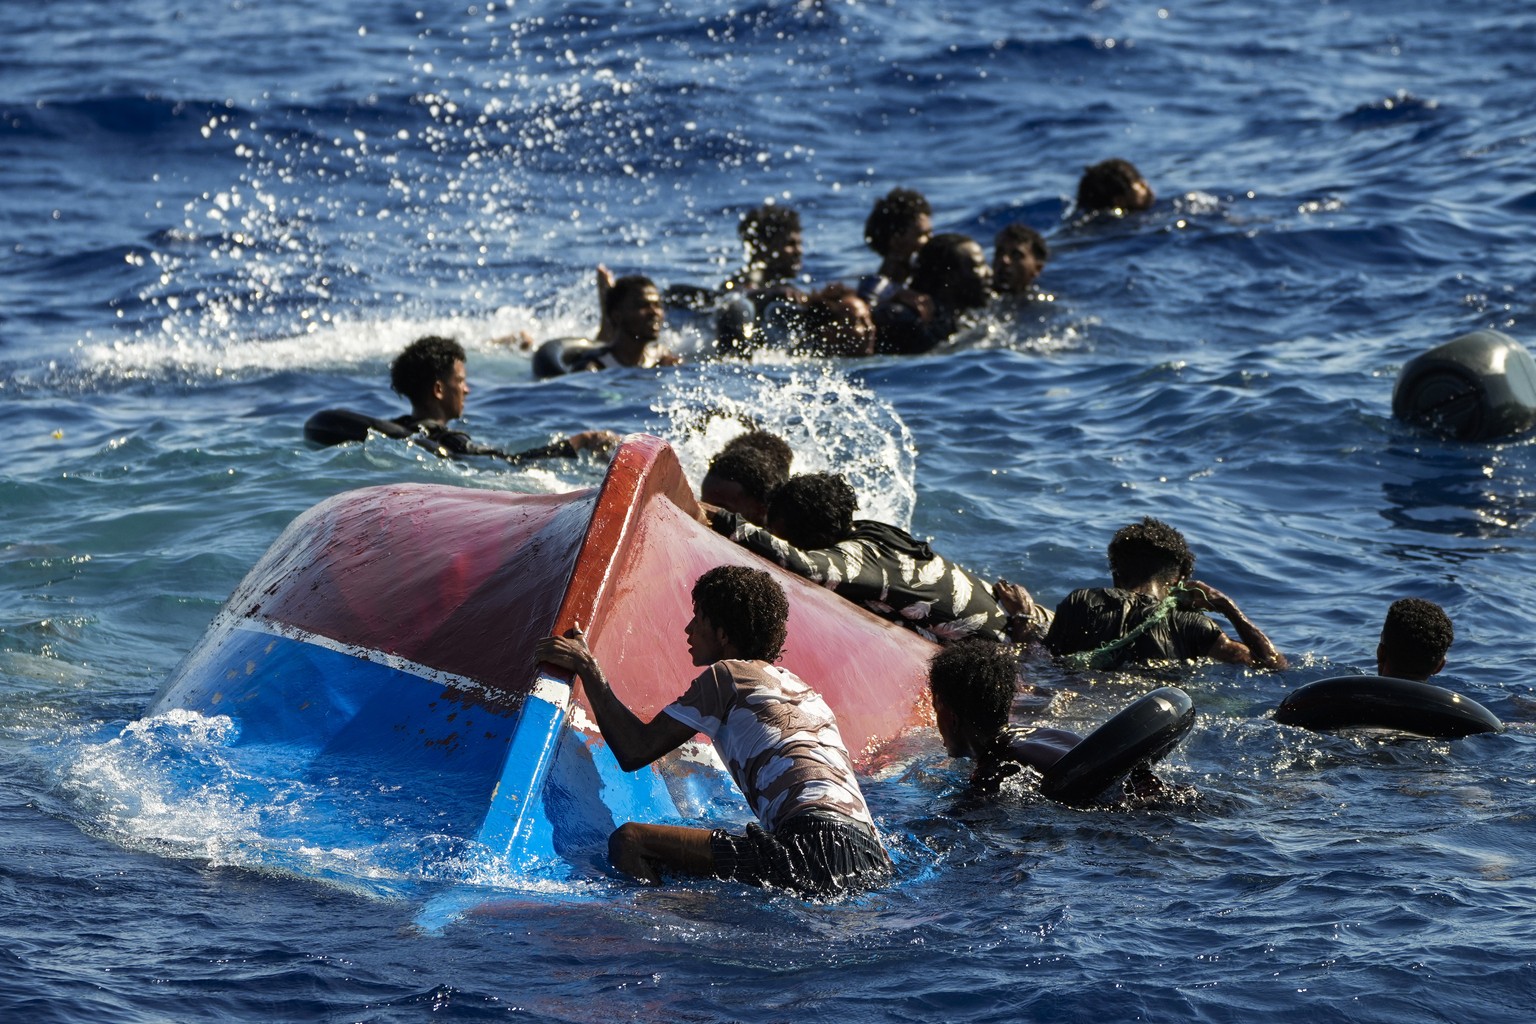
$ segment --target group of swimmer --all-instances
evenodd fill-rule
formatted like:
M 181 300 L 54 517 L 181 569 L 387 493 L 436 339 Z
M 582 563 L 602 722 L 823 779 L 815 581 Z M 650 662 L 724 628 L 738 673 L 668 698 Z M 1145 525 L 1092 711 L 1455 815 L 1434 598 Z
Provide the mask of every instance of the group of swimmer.
M 1028 768 L 1044 774 L 1085 740 L 1077 732 L 1012 722 L 1023 658 L 1039 656 L 1099 670 L 1214 660 L 1282 671 L 1288 661 L 1226 594 L 1192 578 L 1195 558 L 1178 530 L 1150 517 L 1119 529 L 1108 543 L 1111 586 L 1075 589 L 1051 611 L 1033 601 L 1025 588 L 1002 580 L 990 585 L 891 524 L 853 518 L 857 498 L 840 474 L 790 474 L 793 454 L 782 438 L 754 429 L 734 439 L 713 459 L 700 486 L 700 521 L 772 561 L 942 645 L 927 671 L 937 726 L 947 754 L 974 762 L 967 798 L 987 799 Z M 892 871 L 832 712 L 810 684 L 774 663 L 785 641 L 788 606 L 782 589 L 765 570 L 726 565 L 703 573 L 692 590 L 694 614 L 685 631 L 693 664 L 702 670 L 681 696 L 647 723 L 617 696 L 579 629 L 539 642 L 533 659 L 570 670 L 580 679 L 600 731 L 624 771 L 639 770 L 701 733 L 711 739 L 758 821 L 739 836 L 725 830 L 629 822 L 610 836 L 609 857 L 616 868 L 640 880 L 659 883 L 667 874 L 741 881 L 821 897 L 880 884 Z M 1445 612 L 1430 601 L 1410 597 L 1391 604 L 1377 646 L 1377 670 L 1383 675 L 1424 681 L 1442 669 L 1455 633 Z M 1158 799 L 1171 792 L 1143 760 L 1123 775 L 1124 799 Z M 1205 612 L 1223 615 L 1239 637 L 1234 641 Z
M 938 730 L 948 755 L 973 760 L 969 795 L 985 800 L 1027 769 L 1043 774 L 1084 741 L 1078 733 L 1011 721 L 1025 659 L 1051 658 L 1069 668 L 1111 670 L 1212 660 L 1277 672 L 1289 661 L 1231 597 L 1193 576 L 1195 558 L 1178 529 L 1150 517 L 1117 530 L 1107 546 L 1111 585 L 1080 587 L 1049 608 L 1016 582 L 985 580 L 895 525 L 855 517 L 859 498 L 840 473 L 793 473 L 793 450 L 781 437 L 751 428 L 716 453 L 699 484 L 699 521 L 749 550 L 941 645 L 927 674 Z M 639 770 L 701 733 L 711 739 L 759 822 L 737 836 L 724 830 L 630 822 L 613 832 L 608 849 L 615 868 L 652 883 L 669 873 L 736 880 L 821 897 L 878 884 L 892 869 L 830 709 L 811 685 L 775 663 L 785 642 L 788 605 L 781 587 L 763 570 L 724 565 L 700 576 L 692 591 L 694 614 L 686 630 L 690 654 L 700 673 L 678 699 L 646 723 L 618 698 L 579 629 L 538 643 L 534 659 L 566 668 L 579 678 L 599 729 L 623 770 Z M 391 365 L 391 385 L 412 405 L 409 413 L 384 422 L 397 434 L 444 457 L 482 457 L 514 463 L 611 450 L 619 440 L 611 430 L 587 430 L 526 451 L 506 452 L 480 444 L 454 427 L 469 394 L 465 349 L 452 339 L 426 336 L 409 345 Z M 1443 610 L 1429 601 L 1406 597 L 1389 608 L 1376 652 L 1379 675 L 1422 682 L 1442 669 L 1455 632 Z M 622 278 L 604 284 L 604 365 L 642 365 L 664 317 L 660 295 L 648 281 Z M 879 272 L 839 297 L 875 296 L 877 311 L 922 281 L 922 255 L 932 248 L 926 204 L 902 232 L 871 230 L 889 253 Z M 748 297 L 789 294 L 782 272 L 800 252 L 797 227 L 722 289 Z M 1157 798 L 1170 791 L 1143 762 L 1122 777 L 1125 799 Z M 925 331 L 957 308 L 935 302 L 929 315 L 911 305 Z M 764 225 L 796 223 L 776 214 L 753 219 L 752 238 L 773 236 Z M 970 265 L 985 267 L 978 245 L 968 240 Z M 915 246 L 911 280 L 900 279 Z M 881 202 L 908 203 L 898 190 Z M 815 295 L 798 304 L 804 312 L 815 308 Z M 1235 639 L 1211 615 L 1225 619 Z
M 995 236 L 990 264 L 980 242 L 956 232 L 933 233 L 932 208 L 922 192 L 897 187 L 875 202 L 863 228 L 866 243 L 882 259 L 878 268 L 852 285 L 836 282 L 809 292 L 802 287 L 803 236 L 799 212 L 782 204 L 767 204 L 746 212 L 737 230 L 746 250 L 746 265 L 715 288 L 679 284 L 663 289 L 641 274 L 617 278 L 601 266 L 596 279 L 601 324 L 592 339 L 557 339 L 547 343 L 562 354 L 535 360 L 535 372 L 542 376 L 620 366 L 659 366 L 680 361 L 658 342 L 668 308 L 708 311 L 713 322 L 715 355 L 748 358 L 754 350 L 769 347 L 815 356 L 859 356 L 926 353 L 951 337 L 995 298 L 1026 303 L 1037 295 L 1035 284 L 1049 258 L 1049 247 L 1039 232 L 1024 223 L 1009 223 Z M 1079 183 L 1074 211 L 1081 216 L 1121 216 L 1150 208 L 1156 194 L 1131 162 L 1116 157 L 1086 168 Z M 500 338 L 532 348 L 532 337 Z

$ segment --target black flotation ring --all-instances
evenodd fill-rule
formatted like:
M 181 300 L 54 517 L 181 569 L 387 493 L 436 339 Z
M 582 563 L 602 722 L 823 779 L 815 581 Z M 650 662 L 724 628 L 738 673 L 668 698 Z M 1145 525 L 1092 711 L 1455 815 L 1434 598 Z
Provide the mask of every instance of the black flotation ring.
M 1195 722 L 1195 710 L 1192 699 L 1180 688 L 1168 686 L 1158 688 L 1129 705 L 1096 729 L 1044 771 L 1039 790 L 1049 799 L 1076 806 L 1093 803 L 1100 794 L 1122 780 L 1136 767 L 1156 763 L 1178 746 Z
M 1356 728 L 1390 729 L 1433 738 L 1457 738 L 1473 734 L 1503 731 L 1503 723 L 1483 705 L 1454 691 L 1430 683 L 1377 676 L 1348 676 L 1319 680 L 1302 686 L 1285 697 L 1274 713 L 1276 722 L 1317 730 Z
M 1401 368 L 1393 393 L 1393 415 L 1399 419 L 1425 427 L 1438 434 L 1464 441 L 1484 441 L 1524 432 L 1536 424 L 1536 361 L 1518 341 L 1495 330 L 1477 330 L 1415 357 Z
M 365 441 L 370 430 L 389 437 L 402 439 L 410 436 L 411 432 L 401 425 L 390 420 L 376 418 L 345 409 L 326 409 L 313 414 L 304 425 L 305 439 L 317 445 L 328 446 L 354 441 Z
M 532 370 L 535 377 L 540 379 L 559 376 L 570 372 L 582 363 L 602 353 L 608 346 L 582 337 L 565 337 L 551 339 L 541 344 L 532 356 Z

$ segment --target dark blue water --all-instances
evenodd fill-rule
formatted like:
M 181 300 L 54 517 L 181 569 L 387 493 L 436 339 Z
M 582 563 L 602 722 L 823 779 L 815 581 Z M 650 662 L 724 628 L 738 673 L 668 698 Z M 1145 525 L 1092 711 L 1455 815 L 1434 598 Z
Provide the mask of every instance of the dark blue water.
M 1527 1021 L 1536 1002 L 1536 752 L 1531 638 L 1536 498 L 1530 441 L 1470 447 L 1423 439 L 1389 419 L 1391 383 L 1406 358 L 1473 328 L 1494 327 L 1527 341 L 1536 267 L 1536 11 L 1521 3 L 977 3 L 567 4 L 119 3 L 6 5 L 0 56 L 0 515 L 0 1020 L 1006 1021 Z M 340 489 L 401 479 L 539 492 L 593 484 L 598 463 L 498 473 L 438 462 L 386 443 L 312 452 L 297 428 L 318 407 L 396 408 L 383 379 L 393 352 L 426 331 L 455 333 L 471 347 L 470 429 L 510 446 L 587 426 L 650 430 L 671 439 L 695 472 L 729 430 L 709 410 L 751 411 L 792 438 L 804 467 L 849 469 L 870 513 L 906 522 L 974 569 L 1022 581 L 1047 602 L 1104 575 L 1103 544 L 1118 525 L 1154 513 L 1188 533 L 1203 577 L 1232 595 L 1294 660 L 1279 677 L 1208 667 L 1185 681 L 1203 715 L 1167 773 L 1201 789 L 1200 803 L 1129 812 L 1075 811 L 1026 795 L 985 813 L 951 813 L 963 772 L 927 733 L 909 737 L 867 791 L 901 861 L 897 885 L 847 904 L 826 907 L 720 885 L 643 892 L 606 878 L 562 887 L 510 876 L 434 825 L 434 808 L 419 794 L 300 786 L 277 764 L 239 760 L 204 721 L 141 721 L 146 703 L 240 578 L 294 514 Z M 737 215 L 768 197 L 800 208 L 813 280 L 849 279 L 875 266 L 860 231 L 872 199 L 899 183 L 927 192 L 939 227 L 982 236 L 1022 219 L 1049 236 L 1048 302 L 994 314 L 980 333 L 935 356 L 829 367 L 786 361 L 531 383 L 525 356 L 486 342 L 522 328 L 542 337 L 591 328 L 592 265 L 705 284 L 735 268 Z M 1265 714 L 1289 688 L 1340 671 L 1368 670 L 1386 604 L 1408 594 L 1440 601 L 1459 632 L 1445 679 L 1510 722 L 1507 734 L 1440 743 L 1320 736 L 1276 726 Z M 1082 166 L 1116 154 L 1136 161 L 1160 195 L 1146 216 L 1086 226 L 1064 219 Z M 1058 724 L 1085 728 L 1146 686 L 1110 677 L 1053 706 Z M 492 911 L 428 928 L 434 899 L 467 883 Z M 335 842 L 335 820 L 368 821 L 377 843 Z

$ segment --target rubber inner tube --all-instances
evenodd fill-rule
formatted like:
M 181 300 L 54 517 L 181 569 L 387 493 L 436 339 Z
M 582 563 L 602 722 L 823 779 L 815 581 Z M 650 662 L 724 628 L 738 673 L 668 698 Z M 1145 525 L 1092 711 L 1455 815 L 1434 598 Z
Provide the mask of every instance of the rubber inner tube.
M 581 364 L 602 353 L 608 346 L 581 337 L 564 337 L 547 340 L 540 345 L 532 357 L 532 370 L 535 377 L 542 379 L 563 375 L 571 371 Z
M 314 413 L 304 424 L 304 436 L 310 443 L 325 446 L 365 440 L 370 430 L 391 438 L 405 438 L 410 436 L 411 431 L 390 420 L 376 418 L 347 409 L 327 409 Z
M 1319 680 L 1302 686 L 1285 697 L 1273 713 L 1276 722 L 1317 730 L 1356 728 L 1388 729 L 1431 738 L 1458 738 L 1472 734 L 1503 732 L 1503 723 L 1483 705 L 1452 690 L 1429 683 L 1378 676 L 1346 676 Z
M 1536 363 L 1527 349 L 1510 336 L 1488 329 L 1471 332 L 1411 359 L 1402 367 L 1393 391 L 1393 416 L 1441 435 L 1463 441 L 1484 441 L 1524 432 L 1536 424 Z
M 1180 688 L 1168 686 L 1156 689 L 1132 703 L 1089 734 L 1043 773 L 1039 791 L 1049 799 L 1075 806 L 1091 804 L 1106 790 L 1122 781 L 1134 768 L 1159 762 L 1178 746 L 1193 725 L 1196 715 L 1192 699 Z

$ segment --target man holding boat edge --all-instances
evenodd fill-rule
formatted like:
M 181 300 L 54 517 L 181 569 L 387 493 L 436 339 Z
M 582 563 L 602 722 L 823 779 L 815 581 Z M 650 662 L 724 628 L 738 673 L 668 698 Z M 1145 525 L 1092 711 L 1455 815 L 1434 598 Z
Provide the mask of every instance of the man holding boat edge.
M 760 824 L 748 824 L 745 835 L 732 835 L 724 830 L 629 822 L 610 835 L 609 855 L 614 867 L 644 882 L 659 883 L 666 871 L 786 888 L 803 896 L 827 896 L 875 884 L 890 876 L 890 863 L 876 832 L 833 715 L 823 698 L 791 672 L 773 665 L 785 641 L 788 604 L 783 591 L 767 572 L 740 566 L 720 566 L 701 575 L 692 589 L 694 614 L 686 629 L 692 662 L 703 669 L 680 697 L 648 722 L 642 721 L 613 691 L 578 627 L 566 637 L 545 637 L 535 647 L 535 659 L 570 670 L 580 678 L 598 727 L 623 771 L 639 771 L 700 733 L 710 737 Z

